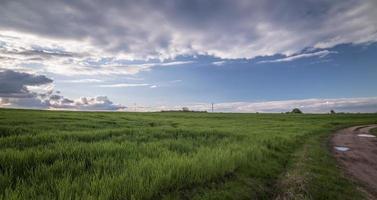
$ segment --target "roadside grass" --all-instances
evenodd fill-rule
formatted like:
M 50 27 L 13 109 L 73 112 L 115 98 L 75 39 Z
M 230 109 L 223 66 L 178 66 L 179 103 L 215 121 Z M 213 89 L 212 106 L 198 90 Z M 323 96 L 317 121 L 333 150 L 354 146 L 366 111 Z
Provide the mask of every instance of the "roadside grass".
M 175 113 L 126 113 L 41 111 L 0 109 L 0 199 L 251 199 L 271 199 L 280 196 L 284 199 L 297 199 L 301 197 L 309 199 L 352 199 L 362 198 L 352 183 L 343 177 L 330 154 L 325 142 L 331 132 L 340 127 L 377 122 L 377 114 L 302 115 L 270 114 Z
M 365 194 L 358 190 L 358 185 L 346 177 L 342 172 L 342 170 L 331 155 L 328 149 L 332 147 L 327 143 L 325 142 L 329 140 L 329 136 L 324 132 L 320 132 L 307 139 L 306 143 L 300 150 L 296 152 L 294 157 L 291 161 L 290 167 L 288 169 L 278 182 L 278 187 L 280 190 L 275 199 L 279 200 L 286 199 L 316 199 L 344 199 L 354 200 L 361 199 L 366 199 Z

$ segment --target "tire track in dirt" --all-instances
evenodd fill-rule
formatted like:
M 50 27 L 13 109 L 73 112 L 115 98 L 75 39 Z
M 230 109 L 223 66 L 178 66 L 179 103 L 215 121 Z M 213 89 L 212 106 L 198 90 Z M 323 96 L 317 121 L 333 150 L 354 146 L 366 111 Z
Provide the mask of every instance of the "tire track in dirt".
M 367 194 L 368 198 L 373 199 L 377 199 L 377 137 L 370 135 L 370 130 L 377 127 L 377 125 L 367 125 L 365 126 L 360 126 L 352 127 L 340 130 L 335 133 L 331 140 L 332 152 L 334 156 L 340 164 L 344 169 L 346 173 L 363 186 L 362 190 L 364 190 Z

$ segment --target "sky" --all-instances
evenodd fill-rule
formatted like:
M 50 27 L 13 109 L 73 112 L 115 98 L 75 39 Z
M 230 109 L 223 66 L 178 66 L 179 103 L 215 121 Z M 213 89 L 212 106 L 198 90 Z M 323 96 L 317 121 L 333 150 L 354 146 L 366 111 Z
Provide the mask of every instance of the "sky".
M 0 107 L 44 109 L 131 111 L 154 111 L 187 108 L 193 110 L 210 111 L 212 102 L 216 112 L 285 112 L 297 107 L 305 112 L 326 113 L 332 110 L 339 112 L 377 112 L 377 0 L 294 0 L 281 1 L 265 0 L 142 0 L 138 1 L 122 0 L 83 0 L 79 1 L 61 0 L 0 0 Z

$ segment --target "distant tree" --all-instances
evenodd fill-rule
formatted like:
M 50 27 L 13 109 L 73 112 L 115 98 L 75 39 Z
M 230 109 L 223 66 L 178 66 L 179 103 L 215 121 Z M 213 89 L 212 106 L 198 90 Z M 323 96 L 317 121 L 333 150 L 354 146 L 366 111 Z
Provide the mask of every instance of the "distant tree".
M 331 110 L 330 112 L 331 114 L 335 114 L 337 113 L 333 110 Z
M 291 113 L 298 114 L 302 114 L 303 113 L 300 109 L 296 108 L 294 108 L 291 112 Z
M 189 112 L 189 108 L 187 107 L 183 107 L 182 110 L 184 112 Z

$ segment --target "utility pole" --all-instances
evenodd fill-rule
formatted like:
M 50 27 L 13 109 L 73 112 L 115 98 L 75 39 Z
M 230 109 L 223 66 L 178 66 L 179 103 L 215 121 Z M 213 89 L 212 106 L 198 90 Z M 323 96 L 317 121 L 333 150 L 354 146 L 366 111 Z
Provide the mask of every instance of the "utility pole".
M 211 103 L 211 108 L 213 114 L 214 111 L 214 103 Z

